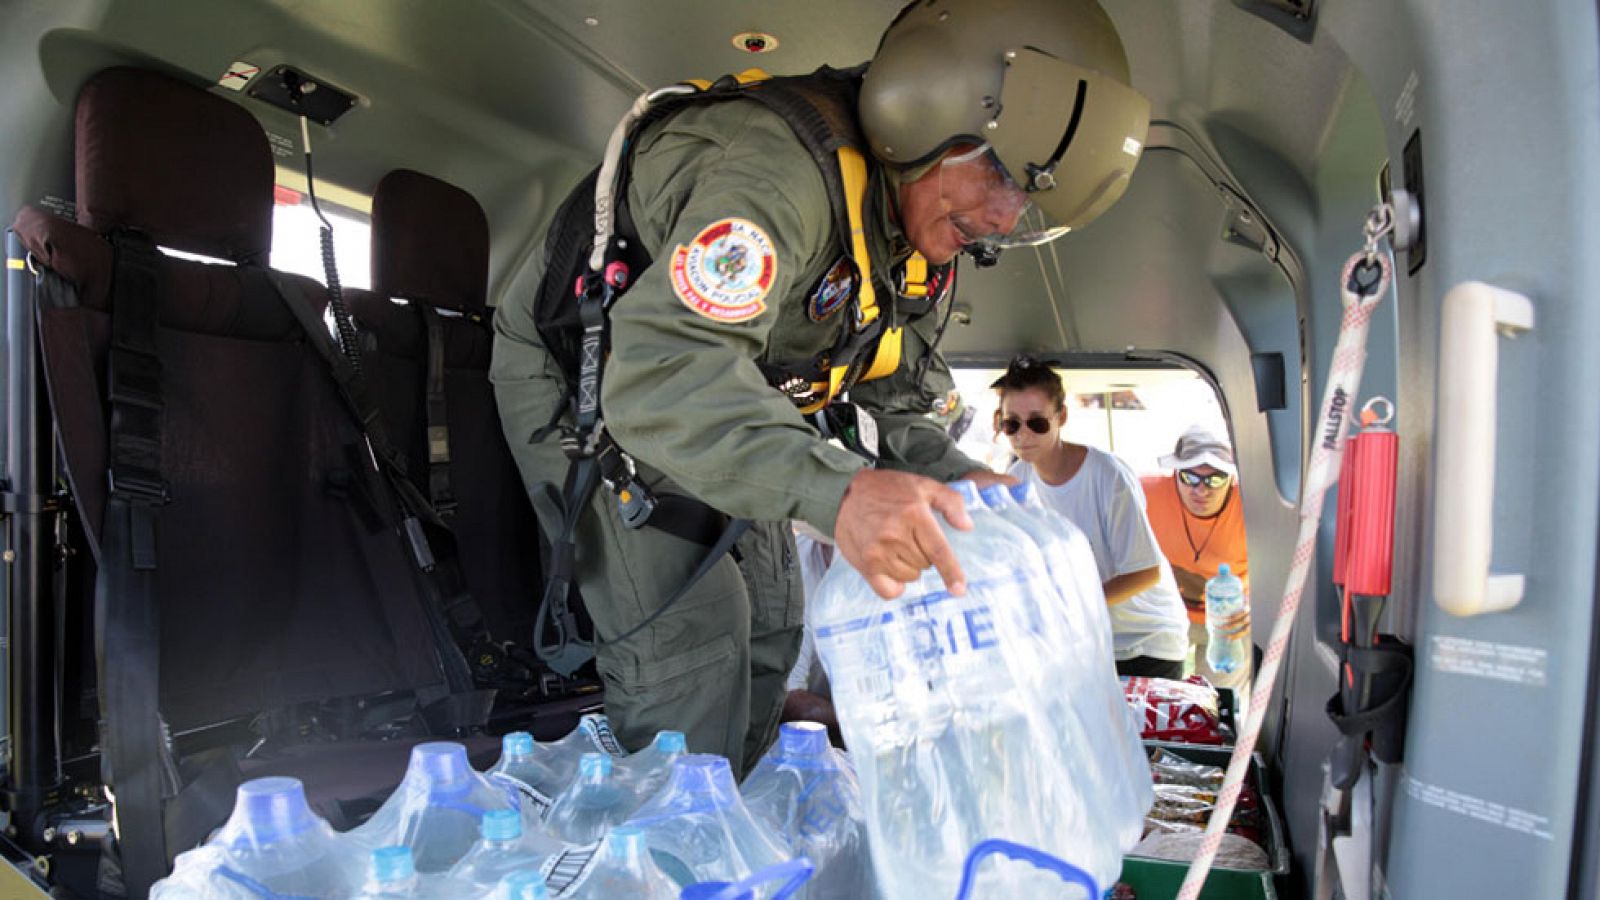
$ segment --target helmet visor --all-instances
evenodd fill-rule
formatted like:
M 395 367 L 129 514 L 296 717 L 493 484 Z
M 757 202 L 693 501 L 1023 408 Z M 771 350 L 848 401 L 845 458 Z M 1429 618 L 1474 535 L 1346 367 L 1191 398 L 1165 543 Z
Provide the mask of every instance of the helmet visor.
M 984 144 L 965 150 L 959 149 L 946 155 L 938 164 L 941 205 L 951 224 L 961 236 L 964 247 L 993 251 L 1045 243 L 1066 233 L 1068 228 L 1050 224 L 1031 201 L 1028 193 L 1012 179 L 989 145 Z

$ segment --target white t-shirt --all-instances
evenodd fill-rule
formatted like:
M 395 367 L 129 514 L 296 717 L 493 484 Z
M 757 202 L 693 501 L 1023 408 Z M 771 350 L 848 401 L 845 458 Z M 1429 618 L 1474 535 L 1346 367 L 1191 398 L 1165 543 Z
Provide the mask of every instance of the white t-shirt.
M 1090 543 L 1102 583 L 1127 573 L 1158 566 L 1160 574 L 1158 584 L 1110 608 L 1115 656 L 1119 661 L 1144 656 L 1167 660 L 1183 660 L 1188 651 L 1188 619 L 1176 582 L 1156 540 L 1145 513 L 1143 491 L 1133 471 L 1115 455 L 1090 447 L 1080 469 L 1065 483 L 1056 487 L 1045 483 L 1030 464 L 1019 460 L 1011 466 L 1008 473 L 1032 482 L 1044 504 L 1080 527 Z

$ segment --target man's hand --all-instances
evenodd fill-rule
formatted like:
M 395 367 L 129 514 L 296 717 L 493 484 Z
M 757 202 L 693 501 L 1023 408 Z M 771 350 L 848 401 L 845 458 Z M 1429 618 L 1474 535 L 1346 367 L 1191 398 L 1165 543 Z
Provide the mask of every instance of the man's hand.
M 1020 483 L 1018 478 L 1009 474 L 997 473 L 988 469 L 977 469 L 962 475 L 958 480 L 965 480 L 973 482 L 980 490 L 986 487 L 997 484 L 1009 487 Z
M 1173 565 L 1172 569 L 1180 595 L 1187 601 L 1203 603 L 1206 579 L 1202 576 L 1189 570 Z
M 1222 620 L 1220 624 L 1220 630 L 1223 638 L 1229 640 L 1242 637 L 1248 637 L 1250 630 L 1250 612 L 1247 606 L 1245 609 Z
M 965 594 L 965 577 L 940 527 L 935 512 L 959 530 L 970 530 L 973 526 L 958 492 L 933 480 L 908 473 L 864 468 L 852 476 L 833 528 L 837 549 L 881 597 L 892 600 L 902 594 L 906 584 L 917 580 L 927 567 L 934 566 L 953 595 Z

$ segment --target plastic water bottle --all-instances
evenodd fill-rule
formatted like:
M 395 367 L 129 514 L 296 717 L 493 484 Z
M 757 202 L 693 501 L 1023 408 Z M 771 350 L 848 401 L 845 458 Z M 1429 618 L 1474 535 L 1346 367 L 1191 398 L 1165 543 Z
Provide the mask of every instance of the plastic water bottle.
M 547 811 L 554 798 L 570 780 L 570 775 L 564 775 L 545 761 L 532 735 L 526 732 L 513 732 L 502 736 L 502 756 L 488 772 L 488 776 L 502 783 L 519 795 L 542 817 Z
M 658 732 L 649 746 L 630 756 L 617 760 L 615 773 L 617 781 L 631 790 L 641 805 L 652 797 L 668 782 L 674 761 L 687 753 L 685 734 L 679 731 L 664 730 Z
M 361 892 L 356 895 L 357 900 L 398 900 L 403 897 L 412 900 L 450 900 L 472 893 L 472 886 L 440 876 L 419 875 L 416 871 L 412 851 L 406 846 L 389 846 L 373 850 L 370 855 L 369 878 Z
M 603 841 L 593 861 L 562 893 L 563 900 L 612 900 L 623 897 L 632 900 L 677 900 L 679 889 L 654 862 L 650 855 L 644 832 L 636 826 L 622 825 L 612 829 Z
M 747 777 L 740 788 L 750 812 L 785 838 L 795 853 L 804 854 L 815 866 L 815 872 L 799 896 L 814 898 L 853 898 L 874 896 L 859 784 L 853 770 L 843 763 L 844 755 L 830 745 L 825 726 L 812 722 L 792 722 L 781 725 L 778 740 Z
M 771 900 L 782 900 L 803 896 L 800 892 L 814 871 L 810 860 L 803 856 L 764 869 L 736 883 L 719 881 L 698 883 L 687 886 L 680 893 L 679 900 L 757 900 L 757 896 Z M 850 895 L 849 900 L 856 900 L 858 895 Z
M 1100 794 L 1071 763 L 1080 746 L 1066 746 L 1049 707 L 1051 660 L 1063 651 L 1050 643 L 1038 613 L 1056 600 L 1041 554 L 1028 537 L 985 508 L 974 484 L 955 482 L 976 527 L 972 532 L 943 528 L 968 578 L 965 596 L 952 596 L 931 568 L 898 599 L 885 604 L 849 565 L 835 565 L 825 577 L 808 617 L 833 686 L 844 734 L 856 757 L 878 885 L 888 897 L 944 897 L 954 894 L 969 849 L 985 840 L 999 838 L 1059 855 L 1110 881 L 1120 872 L 1121 859 L 1096 798 Z M 984 879 L 984 890 L 1037 897 L 1038 874 L 1002 865 Z
M 422 743 L 413 748 L 405 777 L 398 788 L 369 820 L 348 834 L 352 843 L 367 850 L 389 845 L 405 845 L 412 849 L 416 871 L 426 873 L 444 872 L 458 862 L 478 840 L 482 814 L 495 809 L 509 809 L 523 815 L 524 830 L 536 830 L 538 822 L 531 812 L 525 811 L 501 785 L 478 774 L 469 765 L 464 747 L 456 742 Z
M 544 835 L 524 829 L 522 818 L 517 811 L 502 809 L 483 813 L 480 827 L 480 839 L 450 871 L 450 876 L 459 881 L 470 883 L 480 888 L 492 887 L 504 876 L 522 870 L 536 870 L 550 857 L 564 849 L 561 843 Z
M 1205 583 L 1206 628 L 1208 633 L 1206 657 L 1209 667 L 1218 673 L 1232 673 L 1246 665 L 1250 652 L 1243 634 L 1229 638 L 1223 627 L 1229 618 L 1247 610 L 1242 581 L 1233 575 L 1228 564 L 1220 564 L 1218 574 Z
M 610 827 L 621 822 L 639 805 L 631 791 L 618 785 L 613 778 L 613 761 L 610 756 L 599 753 L 585 753 L 580 760 L 578 779 L 556 799 L 546 818 L 546 827 L 552 835 L 573 844 L 586 844 L 599 840 Z
M 1057 854 L 1110 883 L 1121 870 L 1121 855 L 1106 826 L 1116 815 L 1107 795 L 1110 780 L 1095 761 L 1102 729 L 1081 726 L 1069 704 L 1060 702 L 1062 641 L 1045 624 L 1060 596 L 1051 580 L 1046 560 L 1027 534 L 987 507 L 972 481 L 956 482 L 975 525 L 973 532 L 947 531 L 968 576 L 968 590 L 962 597 L 949 596 L 935 570 L 924 572 L 923 584 L 939 588 L 924 597 L 954 605 L 944 616 L 941 648 L 945 689 L 956 705 L 952 729 L 959 745 L 968 788 L 955 794 L 957 804 L 970 804 L 969 845 L 998 837 Z M 1030 896 L 1047 877 L 1017 865 L 1002 873 L 1002 882 Z
M 205 845 L 178 855 L 172 875 L 156 884 L 149 895 L 156 900 L 188 900 L 192 898 L 240 898 L 246 900 L 275 895 L 314 898 L 346 898 L 363 887 L 363 855 L 345 846 L 331 826 L 308 807 L 300 780 L 274 776 L 250 781 L 237 788 L 235 806 L 227 822 Z
M 679 888 L 701 881 L 736 881 L 766 867 L 786 861 L 790 855 L 781 838 L 753 817 L 737 791 L 728 761 L 720 756 L 690 754 L 677 758 L 667 785 L 650 801 L 640 808 L 627 823 L 641 829 L 654 861 Z
M 988 508 L 1025 533 L 1040 550 L 1057 595 L 1041 609 L 1033 611 L 1049 644 L 1059 650 L 1044 657 L 1051 684 L 1038 685 L 1064 746 L 1076 749 L 1072 760 L 1082 765 L 1087 784 L 1102 788 L 1104 823 L 1117 829 L 1121 851 L 1131 850 L 1143 836 L 1145 814 L 1153 801 L 1150 768 L 1116 673 L 1109 619 L 1091 547 L 1079 528 L 1063 517 L 1052 515 L 1041 505 L 1020 505 L 1006 488 L 995 484 L 980 491 Z
M 523 871 L 505 876 L 490 892 L 481 896 L 481 900 L 549 900 L 550 894 L 544 877 L 538 871 Z

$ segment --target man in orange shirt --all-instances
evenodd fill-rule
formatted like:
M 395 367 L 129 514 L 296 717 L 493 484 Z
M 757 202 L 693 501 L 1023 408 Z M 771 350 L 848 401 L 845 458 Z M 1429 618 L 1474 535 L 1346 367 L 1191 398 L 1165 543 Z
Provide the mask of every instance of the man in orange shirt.
M 1190 620 L 1190 639 L 1195 655 L 1195 671 L 1217 686 L 1233 689 L 1243 710 L 1250 678 L 1250 663 L 1226 675 L 1212 670 L 1206 663 L 1207 632 L 1205 626 L 1204 590 L 1206 581 L 1218 574 L 1219 565 L 1226 563 L 1243 584 L 1248 601 L 1249 585 L 1246 532 L 1234 458 L 1231 445 L 1202 426 L 1194 425 L 1179 438 L 1172 454 L 1160 458 L 1159 464 L 1173 471 L 1171 475 L 1142 478 L 1148 518 L 1164 556 L 1169 561 Z M 1248 611 L 1229 624 L 1248 635 Z

